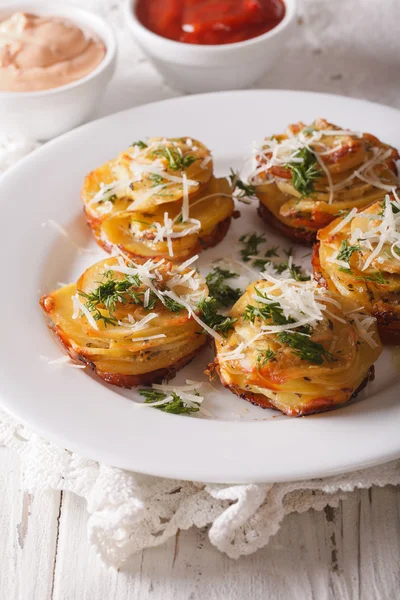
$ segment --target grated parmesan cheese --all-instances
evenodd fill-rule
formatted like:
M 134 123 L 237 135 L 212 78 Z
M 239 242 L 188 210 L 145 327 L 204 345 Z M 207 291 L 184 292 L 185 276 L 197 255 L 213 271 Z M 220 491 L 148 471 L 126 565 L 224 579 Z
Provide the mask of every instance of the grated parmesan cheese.
M 97 324 L 91 313 L 81 301 L 78 294 L 72 295 L 73 310 L 74 308 L 72 319 L 77 319 L 81 312 L 85 316 L 89 324 L 93 329 L 97 330 L 99 329 Z
M 340 222 L 340 223 L 336 226 L 330 231 L 330 235 L 335 235 L 345 227 L 353 218 L 358 212 L 357 208 L 353 208 Z

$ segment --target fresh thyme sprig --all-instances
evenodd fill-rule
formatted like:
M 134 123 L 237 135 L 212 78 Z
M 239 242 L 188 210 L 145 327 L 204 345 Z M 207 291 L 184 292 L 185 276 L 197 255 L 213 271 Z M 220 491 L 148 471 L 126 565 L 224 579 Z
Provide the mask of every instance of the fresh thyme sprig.
M 286 164 L 286 167 L 290 169 L 292 176 L 292 185 L 301 195 L 301 197 L 305 197 L 309 196 L 315 192 L 314 182 L 323 175 L 318 163 L 317 158 L 313 152 L 306 147 L 298 149 L 291 158 L 302 159 L 302 162 L 295 162 L 293 161 Z
M 224 282 L 225 280 L 237 277 L 237 274 L 228 270 L 216 266 L 206 277 L 206 283 L 207 283 L 210 295 L 215 299 L 217 308 L 228 308 L 234 304 L 242 294 L 242 290 L 239 288 L 234 288 Z
M 228 336 L 229 331 L 233 329 L 234 324 L 238 319 L 219 314 L 217 310 L 217 302 L 213 297 L 209 297 L 202 300 L 198 303 L 197 307 L 200 312 L 200 317 L 206 325 L 218 332 L 224 337 Z
M 184 402 L 184 401 L 176 392 L 165 393 L 161 391 L 152 389 L 139 389 L 139 394 L 145 398 L 144 403 L 148 404 L 161 401 L 165 399 L 169 396 L 171 396 L 172 400 L 154 407 L 157 409 L 167 413 L 178 414 L 188 414 L 200 411 L 200 403 L 194 402 L 190 404 Z M 194 393 L 197 397 L 200 394 L 196 391 L 191 393 Z
M 313 341 L 308 336 L 298 332 L 292 331 L 285 331 L 277 334 L 277 337 L 281 343 L 290 347 L 295 355 L 308 362 L 319 365 L 325 361 L 330 362 L 333 357 L 321 344 Z

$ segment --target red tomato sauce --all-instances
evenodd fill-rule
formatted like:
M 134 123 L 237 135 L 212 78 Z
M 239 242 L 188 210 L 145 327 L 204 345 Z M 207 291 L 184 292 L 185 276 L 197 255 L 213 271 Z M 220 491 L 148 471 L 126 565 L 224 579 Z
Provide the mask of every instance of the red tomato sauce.
M 139 21 L 147 28 L 160 36 L 185 43 L 209 45 L 236 43 L 256 37 L 271 30 L 281 22 L 285 14 L 285 6 L 282 0 L 139 0 L 136 11 Z

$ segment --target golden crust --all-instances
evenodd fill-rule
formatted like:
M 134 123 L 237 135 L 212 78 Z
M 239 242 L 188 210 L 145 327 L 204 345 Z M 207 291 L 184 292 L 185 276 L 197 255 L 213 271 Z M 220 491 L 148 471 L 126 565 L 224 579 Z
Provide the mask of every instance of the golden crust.
M 237 385 L 232 384 L 225 381 L 221 376 L 220 367 L 217 362 L 212 362 L 214 363 L 210 363 L 205 371 L 205 373 L 212 381 L 217 374 L 223 386 L 237 396 L 248 401 L 254 405 L 257 405 L 263 408 L 268 408 L 275 409 L 274 405 L 262 394 L 259 394 L 243 390 Z
M 320 259 L 319 254 L 320 242 L 316 242 L 313 246 L 311 260 L 312 265 L 314 278 L 318 284 L 325 288 L 328 288 L 328 285 L 324 276 L 321 269 Z
M 326 412 L 344 405 L 337 403 L 335 396 L 323 396 L 316 398 L 306 406 L 300 410 L 292 409 L 287 409 L 286 415 L 292 417 L 298 417 L 305 416 L 317 413 Z M 279 411 L 268 399 L 265 395 L 244 390 L 239 387 L 239 386 L 227 383 L 221 379 L 221 383 L 234 394 L 256 406 L 263 408 L 268 408 Z M 375 374 L 374 366 L 372 365 L 363 381 L 355 392 L 351 396 L 348 401 L 349 402 L 357 397 L 360 392 L 364 389 L 369 382 L 374 380 Z M 211 363 L 205 372 L 211 379 L 215 372 L 220 378 L 219 364 Z
M 296 243 L 308 246 L 312 245 L 316 238 L 316 231 L 304 228 L 293 227 L 284 223 L 277 218 L 260 199 L 259 201 L 258 214 L 267 225 L 277 230 L 285 236 Z
M 95 363 L 87 358 L 84 354 L 75 352 L 70 345 L 70 340 L 57 326 L 54 331 L 60 341 L 68 353 L 71 359 L 78 364 L 82 364 L 94 371 L 97 376 L 108 384 L 123 388 L 129 389 L 133 387 L 151 385 L 154 383 L 160 383 L 168 381 L 174 377 L 178 371 L 190 363 L 201 350 L 207 342 L 207 338 L 204 339 L 203 344 L 199 346 L 196 350 L 182 357 L 172 365 L 139 374 L 125 374 L 102 371 L 96 367 Z
M 210 233 L 206 235 L 198 237 L 197 244 L 187 253 L 176 256 L 168 256 L 168 261 L 175 263 L 179 263 L 184 261 L 199 253 L 201 251 L 211 247 L 214 247 L 224 239 L 229 229 L 231 222 L 231 216 L 226 219 L 218 223 Z M 99 246 L 107 252 L 111 253 L 115 246 L 99 234 L 99 228 L 93 230 L 94 237 Z M 144 262 L 148 260 L 148 256 L 133 253 L 122 244 L 117 244 L 118 247 L 129 257 L 138 262 Z M 156 254 L 151 257 L 156 260 L 167 257 L 164 254 Z

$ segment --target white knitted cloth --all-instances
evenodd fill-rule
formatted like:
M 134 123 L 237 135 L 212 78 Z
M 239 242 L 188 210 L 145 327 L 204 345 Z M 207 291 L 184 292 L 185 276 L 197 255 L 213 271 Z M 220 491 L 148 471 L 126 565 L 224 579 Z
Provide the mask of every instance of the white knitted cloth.
M 164 479 L 127 472 L 100 464 L 57 447 L 17 423 L 7 414 L 0 411 L 0 443 L 17 451 L 22 462 L 23 486 L 27 489 L 53 489 L 69 491 L 86 498 L 89 515 L 88 534 L 92 543 L 106 563 L 117 567 L 141 549 L 162 544 L 180 529 L 209 526 L 210 543 L 233 558 L 249 554 L 267 544 L 270 537 L 276 533 L 284 516 L 294 511 L 302 512 L 312 508 L 320 510 L 328 504 L 334 506 L 355 488 L 367 488 L 374 485 L 400 484 L 400 461 L 338 477 L 282 484 L 234 485 L 202 484 Z M 387 0 L 383 3 L 366 0 L 304 0 L 301 21 L 284 57 L 259 85 L 334 92 L 363 97 L 400 106 L 398 83 L 398 58 L 400 51 L 400 39 L 393 24 L 400 20 L 400 1 Z M 120 48 L 119 64 L 116 75 L 98 114 L 105 114 L 133 105 L 174 95 L 143 57 L 125 27 L 121 12 L 121 0 L 81 0 L 80 4 L 103 12 L 116 27 Z M 0 139 L 0 173 L 35 147 L 35 141 Z
M 291 512 L 303 512 L 311 508 L 320 510 L 328 504 L 334 506 L 356 488 L 367 488 L 374 485 L 400 484 L 400 461 L 341 476 L 282 484 L 254 484 L 240 485 L 202 484 L 141 475 L 100 464 L 55 446 L 16 422 L 5 413 L 0 412 L 0 443 L 16 450 L 22 460 L 23 486 L 29 490 L 50 488 L 72 492 L 86 499 L 89 514 L 88 533 L 90 541 L 107 564 L 118 567 L 134 553 L 146 548 L 162 544 L 180 529 L 210 526 L 209 537 L 212 544 L 232 558 L 250 554 L 268 543 L 270 537 L 276 533 L 284 517 Z

